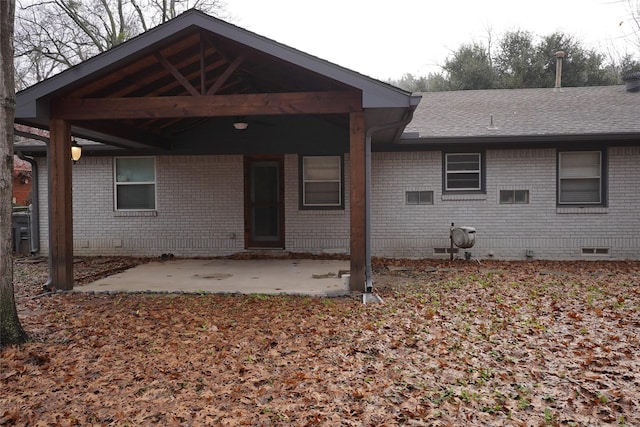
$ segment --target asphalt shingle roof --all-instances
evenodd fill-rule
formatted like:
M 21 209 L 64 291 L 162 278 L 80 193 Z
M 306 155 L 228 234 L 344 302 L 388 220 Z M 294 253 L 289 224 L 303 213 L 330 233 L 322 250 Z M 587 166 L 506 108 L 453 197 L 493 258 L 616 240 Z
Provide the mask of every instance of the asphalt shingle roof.
M 624 85 L 595 87 L 569 87 L 558 90 L 551 88 L 478 90 L 422 93 L 422 100 L 405 132 L 419 133 L 419 137 L 429 139 L 479 137 L 499 137 L 591 135 L 640 133 L 640 93 L 626 91 Z M 490 126 L 492 115 L 494 127 Z

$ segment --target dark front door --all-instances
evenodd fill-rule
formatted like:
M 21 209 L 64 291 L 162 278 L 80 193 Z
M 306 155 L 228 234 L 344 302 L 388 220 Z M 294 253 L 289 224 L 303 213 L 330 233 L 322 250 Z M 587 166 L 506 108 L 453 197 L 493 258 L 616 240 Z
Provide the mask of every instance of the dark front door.
M 284 248 L 284 203 L 283 157 L 245 157 L 245 240 L 246 248 Z

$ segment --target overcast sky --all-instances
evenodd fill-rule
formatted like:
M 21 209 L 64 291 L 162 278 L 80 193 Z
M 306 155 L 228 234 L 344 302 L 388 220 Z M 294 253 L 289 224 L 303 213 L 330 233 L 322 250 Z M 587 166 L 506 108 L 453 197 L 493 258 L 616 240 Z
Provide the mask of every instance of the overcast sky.
M 629 34 L 634 27 L 628 22 L 629 12 L 626 1 L 610 0 L 538 0 L 532 1 L 510 0 L 345 0 L 226 0 L 228 13 L 235 24 L 281 43 L 378 79 L 398 78 L 407 72 L 417 75 L 425 75 L 432 71 L 437 71 L 448 55 L 462 44 L 477 41 L 486 43 L 489 28 L 496 39 L 506 32 L 521 29 L 542 37 L 558 30 L 574 36 L 588 48 L 594 48 L 603 53 L 613 46 L 620 50 L 632 51 L 632 46 L 624 41 L 624 33 Z

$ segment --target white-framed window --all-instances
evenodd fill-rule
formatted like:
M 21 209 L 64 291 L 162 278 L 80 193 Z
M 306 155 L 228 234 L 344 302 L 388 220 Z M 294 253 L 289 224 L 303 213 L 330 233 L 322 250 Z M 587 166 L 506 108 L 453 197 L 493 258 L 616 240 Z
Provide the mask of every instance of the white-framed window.
M 529 190 L 500 190 L 499 195 L 499 204 L 529 204 Z
M 444 191 L 478 191 L 482 190 L 482 153 L 445 153 L 444 166 L 445 171 L 444 176 Z
M 155 158 L 151 157 L 118 157 L 114 159 L 114 198 L 115 210 L 119 211 L 124 210 L 156 210 L 156 183 Z
M 406 191 L 405 196 L 405 201 L 407 205 L 429 205 L 433 204 L 433 191 Z
M 558 204 L 565 205 L 599 205 L 603 204 L 603 178 L 602 151 L 569 151 L 569 152 L 558 152 Z
M 301 163 L 302 176 L 301 181 L 301 208 L 337 208 L 343 206 L 342 191 L 342 156 L 303 156 Z

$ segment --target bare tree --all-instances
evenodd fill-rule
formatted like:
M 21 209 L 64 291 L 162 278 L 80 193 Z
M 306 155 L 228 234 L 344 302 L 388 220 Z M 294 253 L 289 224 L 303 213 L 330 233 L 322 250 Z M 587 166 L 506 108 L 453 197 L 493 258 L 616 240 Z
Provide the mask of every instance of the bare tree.
M 626 5 L 628 14 L 619 24 L 623 30 L 625 35 L 625 38 L 630 40 L 633 45 L 637 48 L 640 54 L 640 0 L 618 0 L 614 2 Z
M 604 58 L 608 65 L 608 71 L 619 78 L 640 71 L 640 0 L 617 0 L 613 3 L 618 3 L 626 6 L 627 12 L 625 17 L 620 21 L 619 25 L 624 34 L 623 38 L 627 42 L 625 48 L 621 49 L 610 45 L 605 49 Z
M 225 7 L 224 0 L 18 0 L 15 35 L 16 53 L 16 79 L 20 89 L 53 75 L 117 45 L 192 8 L 196 8 L 204 12 L 222 17 Z
M 19 344 L 25 342 L 27 337 L 20 323 L 16 309 L 13 285 L 12 228 L 12 202 L 13 142 L 14 137 L 13 126 L 15 111 L 15 93 L 13 59 L 13 41 L 15 0 L 0 0 L 0 7 L 0 123 L 0 177 L 0 347 L 11 344 Z
M 630 21 L 633 27 L 633 31 L 635 35 L 635 43 L 636 47 L 640 50 L 640 0 L 627 0 L 630 14 Z

